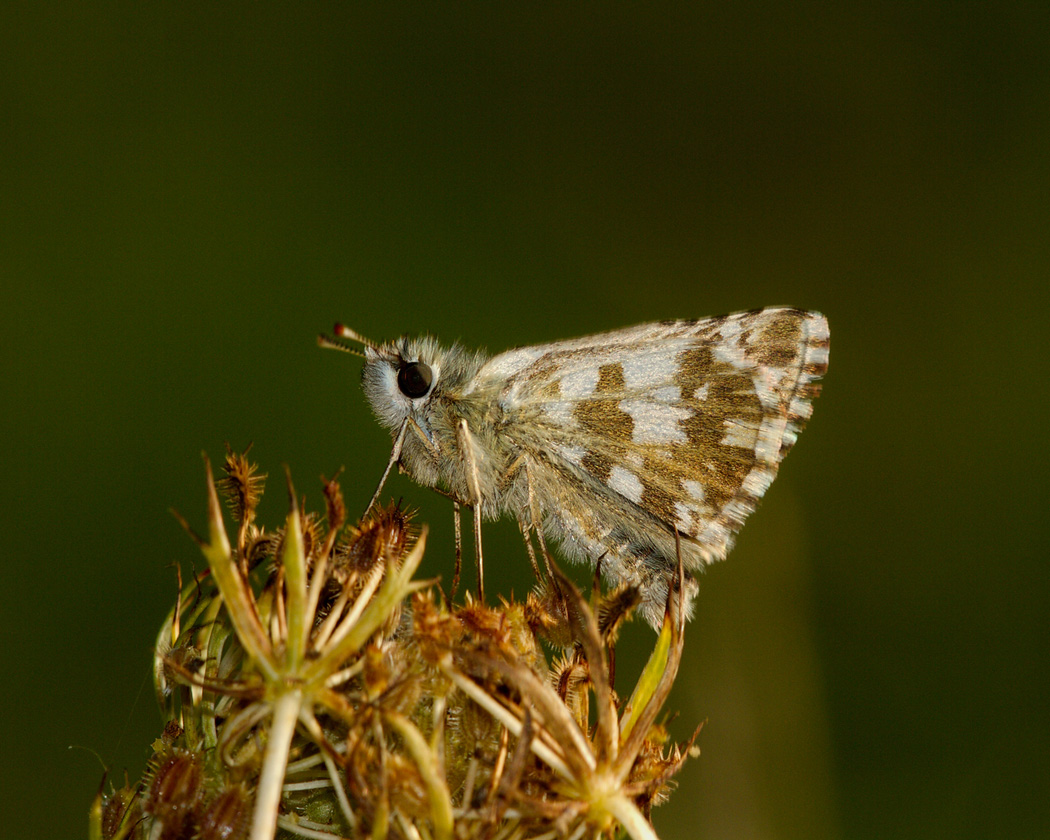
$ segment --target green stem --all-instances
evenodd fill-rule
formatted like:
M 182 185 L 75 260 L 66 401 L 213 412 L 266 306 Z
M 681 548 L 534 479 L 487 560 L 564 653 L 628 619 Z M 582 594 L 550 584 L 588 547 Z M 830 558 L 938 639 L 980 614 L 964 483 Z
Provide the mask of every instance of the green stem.
M 302 702 L 302 692 L 296 688 L 279 695 L 274 703 L 263 766 L 258 785 L 250 840 L 274 840 L 288 756 Z

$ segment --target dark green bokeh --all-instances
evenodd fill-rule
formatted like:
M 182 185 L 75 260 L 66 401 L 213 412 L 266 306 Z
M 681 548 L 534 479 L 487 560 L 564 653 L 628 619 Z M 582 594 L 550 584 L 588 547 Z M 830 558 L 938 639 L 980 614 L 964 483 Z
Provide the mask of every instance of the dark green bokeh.
M 495 350 L 641 322 L 785 303 L 824 310 L 832 325 L 831 370 L 812 422 L 730 560 L 707 574 L 672 706 L 680 739 L 705 718 L 702 751 L 655 822 L 662 837 L 1027 838 L 1050 836 L 1047 368 L 1050 250 L 1050 16 L 1043 3 L 745 4 L 689 11 L 615 5 L 402 7 L 307 4 L 278 11 L 256 4 L 6 5 L 0 15 L 0 281 L 5 594 L 0 631 L 9 651 L 3 689 L 0 791 L 7 836 L 80 837 L 102 767 L 76 744 L 96 750 L 115 772 L 139 773 L 160 724 L 148 683 L 151 639 L 175 593 L 174 568 L 203 562 L 166 510 L 173 505 L 203 528 L 202 447 L 218 458 L 224 441 L 247 445 L 272 477 L 263 515 L 275 525 L 283 514 L 282 462 L 316 506 L 319 476 L 343 465 L 349 505 L 364 506 L 389 452 L 356 387 L 357 362 L 315 349 L 313 336 L 338 318 L 379 339 L 421 329 Z M 445 501 L 398 478 L 389 492 L 403 493 L 435 530 L 427 573 L 449 572 L 451 518 Z M 521 542 L 505 522 L 488 537 L 494 590 L 529 586 Z M 620 668 L 630 672 L 651 643 L 648 629 L 636 624 L 624 639 Z

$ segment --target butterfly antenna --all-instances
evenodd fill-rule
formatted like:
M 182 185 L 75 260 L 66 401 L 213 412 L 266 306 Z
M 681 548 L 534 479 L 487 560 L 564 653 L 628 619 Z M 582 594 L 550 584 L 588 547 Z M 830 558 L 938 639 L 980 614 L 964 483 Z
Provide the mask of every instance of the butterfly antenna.
M 339 350 L 363 358 L 364 354 L 357 350 L 347 346 L 337 339 L 341 338 L 356 342 L 368 348 L 378 349 L 378 345 L 350 328 L 340 323 L 336 323 L 333 329 L 336 338 L 322 334 L 318 336 L 318 345 L 324 348 Z
M 343 324 L 337 322 L 334 326 L 333 330 L 336 336 L 349 340 L 374 349 L 378 349 L 379 345 L 375 342 L 363 336 L 359 333 Z

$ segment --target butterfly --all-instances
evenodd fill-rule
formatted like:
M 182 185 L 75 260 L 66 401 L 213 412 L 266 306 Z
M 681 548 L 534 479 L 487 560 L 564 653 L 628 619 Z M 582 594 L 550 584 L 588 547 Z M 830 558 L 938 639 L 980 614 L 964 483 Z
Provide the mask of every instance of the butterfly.
M 335 335 L 363 345 L 362 388 L 379 422 L 391 431 L 394 446 L 374 501 L 394 464 L 420 484 L 434 487 L 474 509 L 475 543 L 480 546 L 480 521 L 508 514 L 516 517 L 532 554 L 531 534 L 535 534 L 546 557 L 546 537 L 553 537 L 571 559 L 597 563 L 610 585 L 628 584 L 639 589 L 642 615 L 655 627 L 660 624 L 681 555 L 687 603 L 696 591 L 695 571 L 726 555 L 746 517 L 754 510 L 809 417 L 829 360 L 829 327 L 823 314 L 778 306 L 699 320 L 661 321 L 565 341 L 522 347 L 491 357 L 455 344 L 446 348 L 431 336 L 405 337 L 380 345 L 339 324 Z M 322 336 L 323 345 L 350 349 Z

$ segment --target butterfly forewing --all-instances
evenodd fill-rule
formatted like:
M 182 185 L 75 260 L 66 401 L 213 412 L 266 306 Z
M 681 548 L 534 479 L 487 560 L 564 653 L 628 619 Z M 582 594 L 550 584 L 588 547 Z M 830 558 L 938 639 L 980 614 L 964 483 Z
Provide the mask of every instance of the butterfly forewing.
M 828 329 L 822 315 L 791 309 L 768 309 L 705 320 L 665 322 L 505 353 L 490 360 L 479 373 L 479 381 L 502 382 L 500 401 L 508 438 L 520 437 L 525 450 L 543 452 L 548 466 L 563 473 L 600 508 L 578 519 L 589 542 L 601 542 L 615 520 L 601 517 L 602 498 L 612 509 L 630 505 L 672 534 L 674 529 L 702 546 L 705 558 L 723 556 L 741 523 L 773 480 L 779 463 L 811 412 L 810 403 L 827 363 Z

